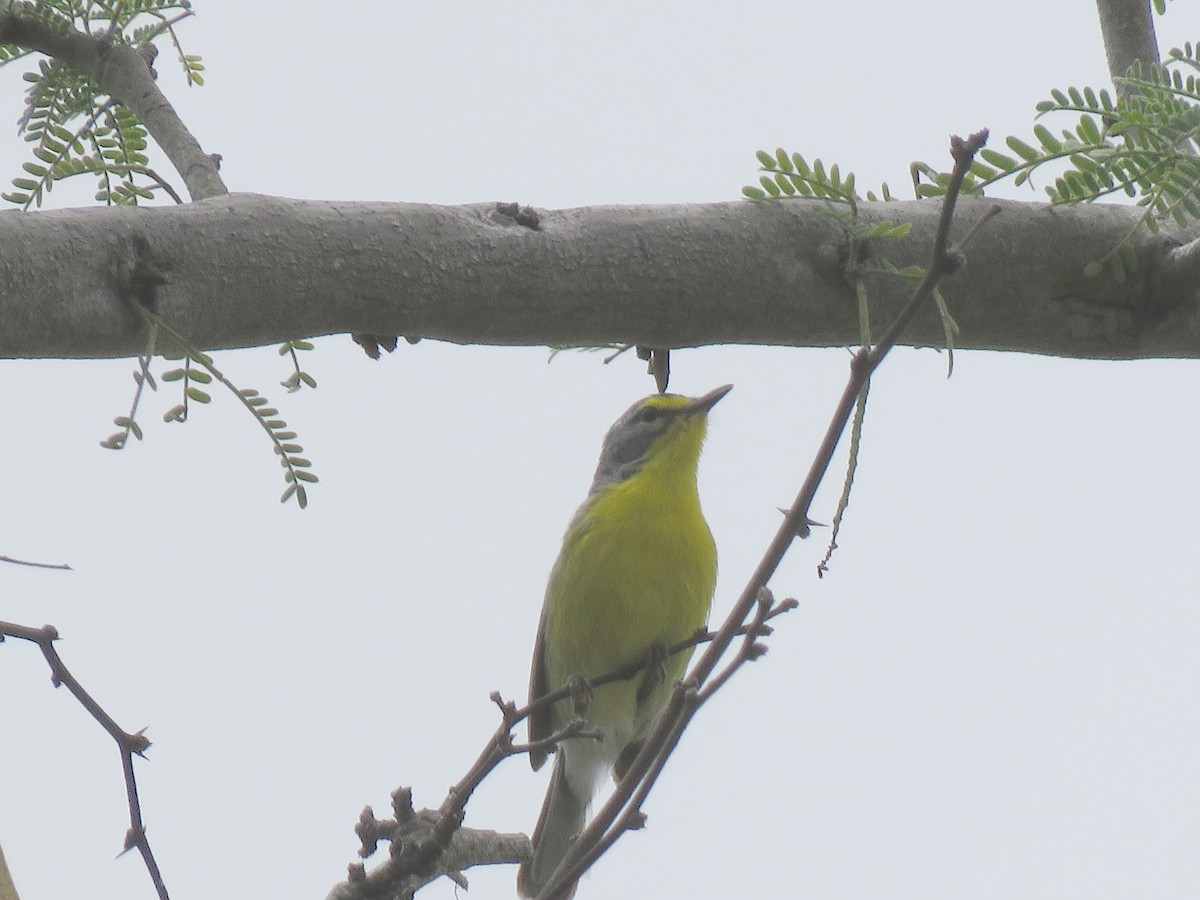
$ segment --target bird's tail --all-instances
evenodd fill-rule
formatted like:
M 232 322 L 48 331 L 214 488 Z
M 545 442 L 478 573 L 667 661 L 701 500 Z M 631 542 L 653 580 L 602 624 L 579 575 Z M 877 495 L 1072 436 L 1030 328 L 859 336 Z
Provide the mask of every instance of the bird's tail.
M 533 898 L 547 885 L 551 876 L 583 829 L 590 797 L 583 795 L 571 785 L 566 774 L 566 754 L 561 747 L 556 754 L 556 760 L 548 791 L 532 837 L 533 859 L 519 867 L 517 883 L 518 893 L 525 898 Z M 559 896 L 564 900 L 570 900 L 574 893 L 573 884 L 568 891 Z

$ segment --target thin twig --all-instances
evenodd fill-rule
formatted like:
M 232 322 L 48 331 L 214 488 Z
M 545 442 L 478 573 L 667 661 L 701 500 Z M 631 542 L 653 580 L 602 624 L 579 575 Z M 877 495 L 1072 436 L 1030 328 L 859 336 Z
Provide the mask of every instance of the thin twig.
M 503 760 L 538 749 L 551 749 L 564 740 L 596 740 L 601 733 L 589 728 L 585 719 L 576 719 L 545 739 L 534 743 L 514 743 L 512 735 L 514 728 L 536 710 L 571 697 L 572 687 L 564 687 L 520 708 L 494 691 L 491 698 L 501 712 L 501 721 L 466 774 L 449 791 L 438 810 L 411 811 L 411 792 L 403 788 L 394 793 L 395 820 L 377 820 L 369 807 L 363 811 L 356 829 L 362 842 L 359 853 L 364 859 L 375 853 L 380 840 L 392 841 L 394 849 L 388 860 L 367 873 L 360 863 L 351 864 L 349 880 L 334 887 L 327 899 L 403 895 L 443 875 L 459 874 L 446 864 L 446 853 L 452 853 L 458 835 L 471 831 L 470 841 L 480 843 L 480 833 L 461 827 L 467 803 L 476 788 Z M 647 654 L 645 658 L 587 681 L 592 688 L 634 678 L 650 666 L 661 662 L 662 655 Z M 770 620 L 797 607 L 797 601 L 788 598 L 760 611 L 761 619 L 737 630 L 737 634 L 760 636 L 771 633 Z M 522 854 L 515 854 L 511 836 L 501 836 L 512 857 L 497 859 L 494 843 L 482 841 L 492 855 L 478 862 L 519 862 L 529 854 L 528 838 L 521 846 Z M 668 657 L 712 640 L 717 634 L 700 628 L 694 635 L 665 649 Z
M 0 563 L 8 563 L 38 568 L 73 571 L 69 564 L 53 564 L 24 560 L 11 557 L 4 555 L 0 555 Z
M 133 765 L 133 755 L 142 756 L 151 745 L 143 730 L 133 733 L 126 732 L 82 686 L 61 660 L 54 646 L 59 637 L 57 630 L 49 624 L 38 628 L 0 621 L 0 640 L 9 637 L 30 641 L 38 645 L 50 667 L 53 686 L 64 686 L 113 739 L 120 750 L 130 818 L 130 827 L 125 836 L 124 847 L 126 851 L 136 848 L 141 856 L 160 900 L 170 900 L 162 875 L 149 844 L 141 811 Z

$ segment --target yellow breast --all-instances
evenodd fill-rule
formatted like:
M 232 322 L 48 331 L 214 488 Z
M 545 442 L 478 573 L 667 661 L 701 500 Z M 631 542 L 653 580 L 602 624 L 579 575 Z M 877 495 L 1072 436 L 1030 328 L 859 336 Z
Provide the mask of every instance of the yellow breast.
M 584 505 L 569 528 L 547 588 L 546 660 L 550 686 L 559 686 L 574 673 L 593 677 L 644 657 L 653 644 L 675 644 L 706 623 L 716 579 L 716 552 L 711 533 L 702 515 L 695 484 L 695 464 L 680 466 L 670 459 L 658 459 L 628 479 L 601 489 Z M 668 664 L 668 683 L 679 677 L 690 654 L 678 654 Z M 587 717 L 602 726 L 606 704 L 602 702 Z

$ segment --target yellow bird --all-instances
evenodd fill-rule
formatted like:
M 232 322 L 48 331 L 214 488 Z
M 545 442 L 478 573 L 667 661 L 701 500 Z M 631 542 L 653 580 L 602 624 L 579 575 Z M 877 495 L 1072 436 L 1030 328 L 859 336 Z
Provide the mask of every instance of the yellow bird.
M 530 688 L 531 702 L 563 686 L 572 676 L 595 677 L 646 657 L 653 647 L 673 644 L 690 636 L 707 622 L 717 571 L 716 547 L 700 507 L 696 476 L 709 410 L 733 388 L 728 384 L 696 399 L 675 395 L 655 395 L 635 403 L 607 432 L 590 492 L 568 526 L 559 555 L 550 574 L 534 648 Z M 589 727 L 604 734 L 601 742 L 586 737 L 567 739 L 558 746 L 552 778 L 533 836 L 534 858 L 520 867 L 517 889 L 523 897 L 533 897 L 543 889 L 583 828 L 591 797 L 608 769 L 620 780 L 664 707 L 691 654 L 685 651 L 666 661 L 664 678 L 647 691 L 639 678 L 596 688 L 584 714 Z M 535 712 L 529 719 L 530 742 L 544 740 L 576 717 L 570 699 Z M 547 750 L 530 752 L 531 767 L 538 770 L 546 760 Z

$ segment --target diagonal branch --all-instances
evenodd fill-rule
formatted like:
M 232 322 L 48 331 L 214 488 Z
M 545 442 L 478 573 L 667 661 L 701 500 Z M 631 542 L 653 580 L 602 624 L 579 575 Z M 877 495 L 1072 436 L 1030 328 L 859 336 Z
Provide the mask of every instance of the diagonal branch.
M 467 802 L 480 783 L 505 759 L 537 749 L 550 749 L 565 739 L 595 740 L 600 733 L 588 729 L 586 721 L 577 718 L 553 736 L 533 744 L 513 743 L 513 728 L 535 711 L 569 697 L 572 687 L 564 687 L 520 708 L 493 692 L 491 698 L 501 712 L 501 722 L 466 775 L 450 789 L 440 808 L 414 811 L 410 788 L 398 788 L 392 795 L 393 819 L 377 819 L 370 806 L 365 808 L 355 829 L 362 843 L 358 854 L 365 859 L 376 852 L 380 841 L 391 842 L 389 858 L 369 872 L 358 862 L 349 865 L 347 880 L 335 885 L 325 900 L 355 900 L 385 896 L 406 896 L 444 874 L 465 888 L 464 869 L 477 865 L 523 862 L 529 858 L 533 849 L 524 834 L 506 834 L 462 827 Z M 754 641 L 771 633 L 770 620 L 797 607 L 796 601 L 788 599 L 762 610 L 758 621 L 737 631 Z M 649 653 L 646 658 L 590 680 L 591 687 L 632 679 L 647 668 L 661 662 L 661 656 Z M 716 633 L 701 628 L 696 634 L 665 649 L 668 657 L 714 639 Z
M 14 7 L 0 16 L 0 41 L 43 53 L 92 78 L 101 90 L 131 110 L 162 149 L 182 177 L 193 200 L 223 195 L 229 192 L 218 174 L 216 160 L 205 153 L 155 82 L 150 65 L 155 51 L 148 43 L 140 50 L 106 35 L 90 35 L 75 31 L 58 31 L 36 17 L 23 14 Z
M 37 628 L 0 621 L 0 642 L 7 636 L 28 641 L 38 645 L 50 668 L 54 687 L 65 686 L 84 708 L 116 742 L 120 751 L 130 817 L 130 827 L 125 836 L 124 850 L 138 849 L 160 900 L 168 900 L 169 896 L 159 868 L 149 844 L 141 811 L 133 763 L 133 755 L 142 756 L 151 745 L 143 730 L 133 733 L 125 732 L 91 695 L 86 691 L 61 660 L 54 646 L 59 637 L 57 630 L 49 625 Z
M 1150 0 L 1097 0 L 1097 10 L 1104 43 L 1109 71 L 1119 96 L 1127 97 L 1133 89 L 1123 80 L 1133 62 L 1138 61 L 1144 67 L 1149 64 L 1157 64 L 1160 59 L 1151 9 Z

